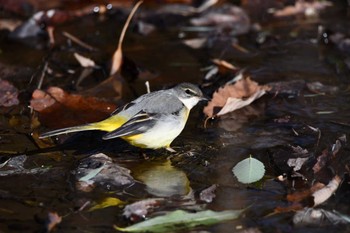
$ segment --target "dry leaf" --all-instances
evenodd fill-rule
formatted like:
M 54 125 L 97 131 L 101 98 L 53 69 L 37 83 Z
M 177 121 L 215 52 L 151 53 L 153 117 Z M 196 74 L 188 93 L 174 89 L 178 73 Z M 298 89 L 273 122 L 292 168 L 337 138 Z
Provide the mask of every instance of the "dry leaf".
M 337 174 L 326 186 L 321 189 L 318 190 L 311 195 L 314 197 L 314 206 L 316 206 L 321 204 L 328 200 L 331 196 L 337 189 L 341 181 L 341 179 Z
M 96 67 L 96 66 L 95 62 L 91 59 L 83 56 L 77 53 L 74 53 L 74 57 L 75 57 L 82 67 L 87 67 L 85 68 L 92 67 Z
M 201 27 L 202 26 L 214 26 L 219 31 L 229 31 L 231 35 L 240 35 L 245 33 L 249 31 L 250 25 L 250 19 L 246 12 L 242 8 L 227 4 L 220 8 L 216 8 L 210 9 L 200 16 L 196 18 L 193 18 L 189 21 L 192 25 Z
M 227 84 L 223 87 L 218 89 L 213 95 L 212 99 L 207 106 L 203 110 L 205 114 L 209 117 L 219 116 L 243 107 L 248 105 L 256 99 L 260 98 L 268 90 L 268 86 L 260 86 L 255 82 L 249 78 L 239 80 L 234 84 Z M 221 111 L 214 111 L 219 108 Z
M 288 166 L 293 167 L 294 172 L 295 171 L 299 171 L 303 165 L 309 158 L 302 158 L 298 157 L 300 158 L 289 158 L 287 162 Z
M 133 204 L 126 205 L 123 211 L 123 216 L 124 216 L 128 219 L 134 222 L 144 218 L 145 217 L 151 212 L 162 204 L 164 203 L 165 199 L 161 198 L 148 198 L 150 199 L 146 199 L 132 203 Z
M 191 39 L 187 39 L 182 41 L 182 43 L 189 47 L 193 49 L 198 49 L 203 48 L 206 43 L 207 43 L 207 39 L 205 38 L 195 38 Z
M 317 183 L 313 185 L 310 189 L 308 189 L 301 191 L 296 192 L 287 195 L 287 200 L 290 202 L 299 202 L 311 196 L 311 194 L 319 190 L 326 186 L 325 185 L 321 183 L 317 182 Z
M 326 149 L 322 151 L 322 154 L 317 157 L 317 161 L 315 165 L 314 164 L 313 169 L 314 173 L 318 173 L 326 164 L 329 160 L 330 156 L 331 156 L 327 149 Z
M 0 80 L 0 106 L 8 107 L 19 104 L 18 95 L 18 89 L 12 85 L 12 84 L 5 80 L 1 79 Z
M 302 210 L 297 211 L 293 217 L 293 222 L 295 226 L 302 227 L 308 226 L 311 227 L 330 226 L 334 227 L 334 225 L 343 224 L 349 224 L 350 220 L 349 216 L 345 215 L 342 214 L 333 210 L 332 212 L 323 209 L 305 208 Z
M 54 228 L 54 227 L 60 223 L 61 223 L 62 219 L 61 215 L 60 217 L 56 212 L 49 212 L 48 214 L 47 231 L 47 232 L 51 232 Z
M 116 107 L 114 104 L 105 102 L 93 97 L 85 97 L 80 95 L 70 94 L 57 87 L 50 87 L 46 92 L 41 90 L 35 90 L 32 95 L 30 105 L 34 110 L 39 112 L 39 118 L 41 123 L 52 128 L 58 128 L 71 126 L 79 124 L 101 120 L 109 116 L 111 112 L 113 112 Z
M 216 196 L 215 194 L 216 188 L 219 186 L 216 184 L 214 184 L 209 187 L 203 190 L 199 195 L 200 200 L 205 202 L 207 203 L 211 203 Z

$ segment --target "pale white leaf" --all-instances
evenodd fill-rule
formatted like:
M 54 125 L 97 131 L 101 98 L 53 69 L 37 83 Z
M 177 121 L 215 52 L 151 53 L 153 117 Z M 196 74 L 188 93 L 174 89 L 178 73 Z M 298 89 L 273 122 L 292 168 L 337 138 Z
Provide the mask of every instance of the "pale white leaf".
M 251 157 L 248 158 L 243 160 L 236 164 L 232 170 L 234 174 L 237 178 L 239 182 L 246 184 L 252 183 L 257 181 L 261 179 L 264 176 L 265 172 L 265 167 L 263 163 L 256 159 Z
M 96 67 L 96 66 L 95 62 L 91 59 L 85 57 L 77 53 L 74 53 L 74 56 L 82 67 Z
M 258 90 L 251 96 L 248 99 L 244 100 L 239 98 L 235 98 L 229 97 L 226 102 L 225 106 L 221 109 L 217 115 L 220 116 L 225 114 L 236 110 L 244 107 L 250 104 L 255 100 L 259 98 L 267 92 L 261 88 L 260 90 Z

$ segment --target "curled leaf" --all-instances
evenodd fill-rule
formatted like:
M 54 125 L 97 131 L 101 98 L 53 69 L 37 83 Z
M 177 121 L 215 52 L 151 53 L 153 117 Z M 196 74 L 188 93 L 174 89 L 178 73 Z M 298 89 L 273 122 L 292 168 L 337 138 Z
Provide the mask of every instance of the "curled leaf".
M 248 105 L 265 94 L 265 93 L 269 88 L 266 86 L 261 86 L 257 83 L 253 81 L 249 78 L 239 80 L 234 84 L 227 84 L 223 87 L 218 89 L 213 95 L 212 99 L 209 103 L 204 109 L 203 112 L 209 117 L 224 115 L 225 114 L 244 107 Z

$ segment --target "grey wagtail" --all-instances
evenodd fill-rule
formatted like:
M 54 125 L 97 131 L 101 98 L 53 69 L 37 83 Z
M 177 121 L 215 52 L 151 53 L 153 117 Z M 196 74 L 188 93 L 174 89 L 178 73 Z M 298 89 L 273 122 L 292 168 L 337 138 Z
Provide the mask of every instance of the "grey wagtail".
M 191 109 L 200 101 L 205 99 L 201 90 L 195 85 L 188 83 L 182 83 L 170 89 L 156 91 L 149 93 L 143 95 L 133 101 L 114 111 L 109 118 L 98 122 L 83 125 L 60 129 L 44 133 L 39 138 L 44 138 L 67 133 L 94 130 L 99 130 L 108 132 L 102 138 L 106 140 L 119 137 L 125 140 L 134 146 L 152 149 L 165 148 L 170 151 L 173 151 L 170 146 L 173 140 L 181 133 L 185 126 Z

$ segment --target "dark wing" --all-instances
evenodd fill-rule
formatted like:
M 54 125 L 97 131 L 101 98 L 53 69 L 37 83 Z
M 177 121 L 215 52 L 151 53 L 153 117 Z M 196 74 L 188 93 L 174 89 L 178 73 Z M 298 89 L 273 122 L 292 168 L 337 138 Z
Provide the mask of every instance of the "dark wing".
M 147 113 L 143 111 L 140 111 L 140 112 L 131 118 L 120 127 L 119 128 L 104 135 L 103 138 L 105 140 L 114 138 L 119 137 L 136 135 L 145 132 L 156 124 L 157 120 L 157 116 L 158 114 L 151 113 Z
M 123 111 L 129 108 L 134 105 L 135 105 L 135 102 L 130 102 L 126 104 L 121 107 L 118 108 L 114 110 L 111 114 L 112 115 L 116 115 L 122 111 Z

